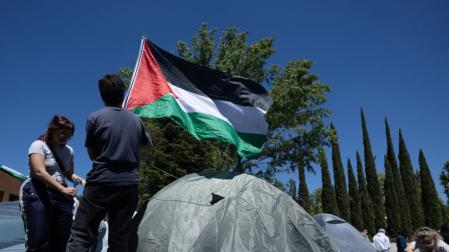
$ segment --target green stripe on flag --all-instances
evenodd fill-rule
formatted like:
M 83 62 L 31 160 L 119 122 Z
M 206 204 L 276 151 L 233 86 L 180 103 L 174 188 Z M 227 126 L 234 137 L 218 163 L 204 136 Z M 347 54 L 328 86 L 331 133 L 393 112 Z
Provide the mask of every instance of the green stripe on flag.
M 194 112 L 192 113 L 185 113 L 171 94 L 166 94 L 154 102 L 147 105 L 132 109 L 131 111 L 140 117 L 155 118 L 169 117 L 179 125 L 189 132 L 193 137 L 199 140 L 208 139 L 214 139 L 236 145 L 239 156 L 246 157 L 254 157 L 260 154 L 265 139 L 265 135 L 242 133 L 237 133 L 235 129 L 228 122 L 207 114 Z

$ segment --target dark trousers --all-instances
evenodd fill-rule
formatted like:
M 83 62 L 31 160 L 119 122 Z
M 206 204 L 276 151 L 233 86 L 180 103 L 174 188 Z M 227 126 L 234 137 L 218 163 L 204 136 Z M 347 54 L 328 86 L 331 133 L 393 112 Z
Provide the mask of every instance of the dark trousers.
M 87 184 L 84 190 L 83 195 L 78 208 L 74 222 L 72 226 L 71 235 L 67 248 L 67 252 L 87 252 L 92 245 L 97 236 L 99 225 L 102 219 L 108 214 L 109 233 L 108 242 L 108 251 L 126 252 L 128 247 L 129 228 L 131 219 L 137 205 L 138 197 L 138 185 L 126 186 L 119 186 L 91 185 Z
M 21 198 L 22 216 L 24 221 L 26 234 L 25 241 L 25 250 L 31 252 L 31 251 L 46 252 L 61 252 L 65 251 L 67 242 L 70 235 L 70 230 L 73 218 L 73 199 L 55 190 L 48 188 L 41 182 L 33 179 L 32 181 L 28 180 L 22 185 Z

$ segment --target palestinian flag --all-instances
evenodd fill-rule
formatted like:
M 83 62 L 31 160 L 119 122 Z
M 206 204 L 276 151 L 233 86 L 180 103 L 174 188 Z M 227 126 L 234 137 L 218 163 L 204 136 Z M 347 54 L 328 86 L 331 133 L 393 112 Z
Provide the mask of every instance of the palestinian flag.
M 264 88 L 259 84 L 248 79 L 231 75 L 186 61 L 167 52 L 158 47 L 143 37 L 138 59 L 134 71 L 129 91 L 123 105 L 126 108 L 131 110 L 140 117 L 154 118 L 169 117 L 197 139 L 214 139 L 236 145 L 239 156 L 246 157 L 258 156 L 265 141 L 268 128 L 264 115 L 271 105 L 271 99 Z

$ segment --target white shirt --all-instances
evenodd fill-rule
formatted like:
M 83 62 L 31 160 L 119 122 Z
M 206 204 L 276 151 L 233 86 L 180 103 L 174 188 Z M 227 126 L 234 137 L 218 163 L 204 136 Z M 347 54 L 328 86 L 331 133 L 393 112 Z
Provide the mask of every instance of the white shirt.
M 390 247 L 390 241 L 388 237 L 383 233 L 378 232 L 373 238 L 373 246 L 374 246 L 376 250 L 380 251 L 389 249 Z
M 59 182 L 59 183 L 66 184 L 65 175 L 63 171 L 67 171 L 74 166 L 74 155 L 73 148 L 68 145 L 63 146 L 54 148 L 54 150 L 65 167 L 61 169 L 52 152 L 48 146 L 45 142 L 40 140 L 37 140 L 33 142 L 29 148 L 28 155 L 34 154 L 38 154 L 42 155 L 45 159 L 45 165 L 47 172 Z M 30 176 L 35 177 L 34 173 L 30 171 Z

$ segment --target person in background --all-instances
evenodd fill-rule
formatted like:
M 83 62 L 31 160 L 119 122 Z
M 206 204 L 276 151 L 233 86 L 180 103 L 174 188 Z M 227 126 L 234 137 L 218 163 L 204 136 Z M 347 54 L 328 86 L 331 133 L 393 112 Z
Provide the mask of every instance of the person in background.
M 25 226 L 25 251 L 37 251 L 60 252 L 65 251 L 67 242 L 70 235 L 70 230 L 73 218 L 74 197 L 77 190 L 73 187 L 68 187 L 66 180 L 75 181 L 85 183 L 84 179 L 78 176 L 74 172 L 74 156 L 72 147 L 68 146 L 67 142 L 73 135 L 75 130 L 75 126 L 70 120 L 63 116 L 59 115 L 55 115 L 52 119 L 45 134 L 41 135 L 37 140 L 33 142 L 29 148 L 28 154 L 30 174 L 30 178 L 23 183 L 20 190 L 20 205 Z
M 413 237 L 414 241 L 409 244 L 405 250 L 407 252 L 419 251 L 422 252 L 449 252 L 449 245 L 444 242 L 442 238 L 438 233 L 438 232 L 428 227 L 420 227 L 415 233 Z
M 109 218 L 108 222 L 109 226 L 108 251 L 126 252 L 128 248 L 128 241 L 131 218 L 136 208 L 138 199 L 138 185 L 140 181 L 138 170 L 139 162 L 139 147 L 151 147 L 151 139 L 142 121 L 134 114 L 121 106 L 124 99 L 126 87 L 122 80 L 116 75 L 105 75 L 98 83 L 101 97 L 104 103 L 105 107 L 89 115 L 86 124 L 86 139 L 85 144 L 90 158 L 93 162 L 92 168 L 87 175 L 87 182 L 72 227 L 72 233 L 67 246 L 67 252 L 87 252 L 97 236 L 99 224 L 107 213 Z
M 397 247 L 397 251 L 403 252 L 407 246 L 407 241 L 406 236 L 401 232 L 403 231 L 397 231 L 396 242 Z
M 390 249 L 390 242 L 389 238 L 385 235 L 385 229 L 380 228 L 378 231 L 378 232 L 373 238 L 373 245 L 378 252 L 388 252 Z
M 369 241 L 370 241 L 369 235 L 368 234 L 368 230 L 367 229 L 363 229 L 361 232 L 361 235 Z

